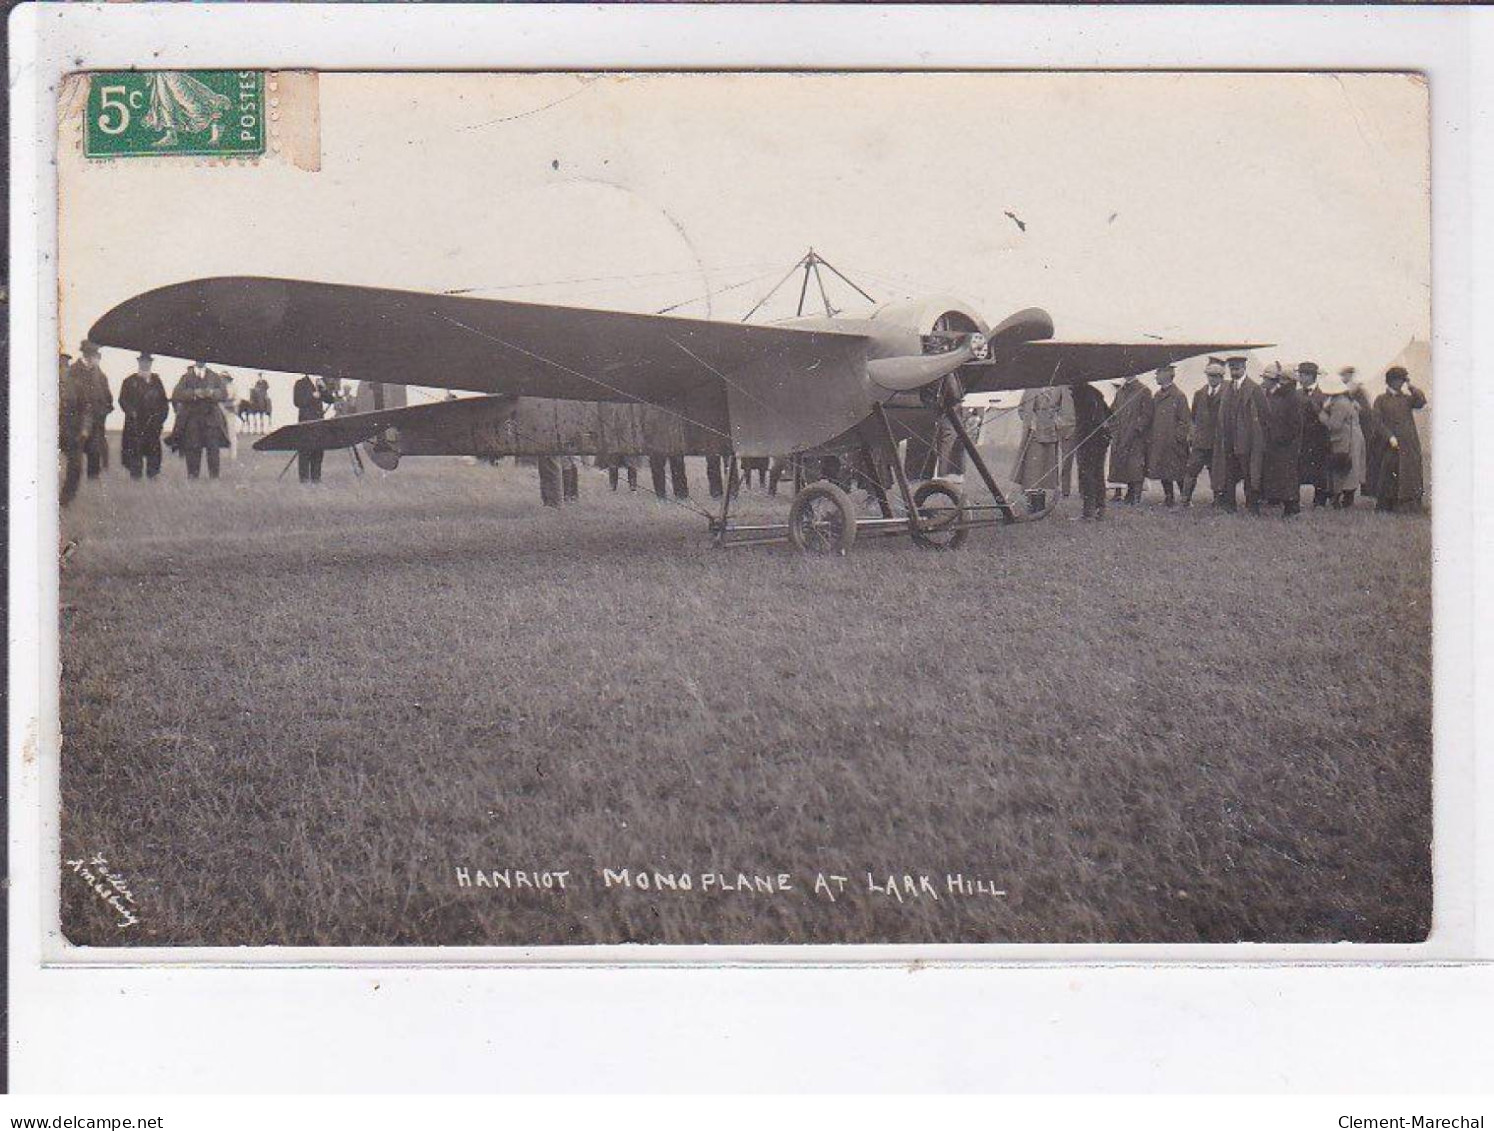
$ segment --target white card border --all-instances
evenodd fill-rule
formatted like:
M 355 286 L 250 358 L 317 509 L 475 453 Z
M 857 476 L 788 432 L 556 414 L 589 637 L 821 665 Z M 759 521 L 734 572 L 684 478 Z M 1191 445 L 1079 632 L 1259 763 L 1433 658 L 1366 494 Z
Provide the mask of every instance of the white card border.
M 1265 980 L 1307 977 L 1312 963 L 1349 961 L 1358 975 L 1427 976 L 1426 968 L 1365 968 L 1391 959 L 1442 963 L 1494 953 L 1489 926 L 1474 913 L 1488 904 L 1488 845 L 1475 843 L 1475 817 L 1489 812 L 1490 786 L 1473 775 L 1474 735 L 1490 733 L 1494 708 L 1475 694 L 1479 641 L 1489 639 L 1490 613 L 1477 596 L 1490 571 L 1474 554 L 1475 536 L 1491 516 L 1473 485 L 1487 481 L 1492 456 L 1472 445 L 1471 421 L 1494 402 L 1472 363 L 1494 328 L 1473 326 L 1491 264 L 1487 221 L 1473 214 L 1474 184 L 1489 187 L 1489 91 L 1474 62 L 1490 60 L 1491 15 L 1466 9 L 1064 8 L 653 8 L 304 5 L 27 5 L 12 14 L 12 373 L 48 373 L 40 343 L 55 337 L 55 170 L 47 164 L 56 134 L 51 88 L 66 70 L 127 66 L 146 58 L 158 66 L 377 69 L 613 69 L 678 67 L 1415 69 L 1428 73 L 1432 88 L 1434 219 L 1434 351 L 1444 387 L 1448 376 L 1473 388 L 1471 412 L 1439 404 L 1434 458 L 1438 480 L 1435 668 L 1437 672 L 1436 908 L 1433 938 L 1418 946 L 1001 946 L 816 948 L 814 969 L 759 969 L 806 962 L 798 947 L 273 949 L 274 969 L 222 969 L 265 957 L 249 950 L 79 951 L 42 935 L 56 911 L 56 741 L 55 640 L 46 638 L 44 610 L 56 608 L 56 577 L 43 576 L 36 548 L 56 544 L 55 517 L 38 509 L 38 485 L 50 490 L 50 445 L 24 422 L 46 419 L 35 387 L 16 379 L 11 387 L 11 930 L 13 1019 L 23 1039 L 16 1066 L 50 1081 L 75 1079 L 66 1068 L 31 1055 L 36 1048 L 58 1049 L 83 1018 L 136 1031 L 144 1013 L 202 1021 L 189 987 L 255 997 L 255 1017 L 316 1000 L 311 984 L 337 995 L 376 982 L 389 987 L 429 982 L 438 997 L 490 996 L 498 985 L 519 989 L 531 1006 L 591 984 L 597 1008 L 612 994 L 596 992 L 595 978 L 636 989 L 664 978 L 639 1006 L 677 999 L 684 986 L 768 979 L 785 1010 L 821 996 L 791 987 L 897 979 L 913 957 L 956 964 L 922 980 L 987 987 L 1063 982 L 1081 962 L 1086 982 L 1153 976 L 1182 985 L 1217 964 L 1242 977 L 1241 962 L 1288 961 L 1298 966 L 1253 968 Z M 151 1039 L 201 1064 L 173 1029 L 150 1022 Z M 520 1059 L 533 1055 L 520 1028 L 506 1037 Z M 328 1011 L 327 1023 L 343 1034 L 350 1009 Z M 228 1042 L 252 1048 L 252 1025 Z M 52 1021 L 35 1030 L 49 1002 L 59 1006 Z M 1117 967 L 1118 962 L 1164 962 L 1167 968 Z M 649 970 L 615 971 L 616 962 Z

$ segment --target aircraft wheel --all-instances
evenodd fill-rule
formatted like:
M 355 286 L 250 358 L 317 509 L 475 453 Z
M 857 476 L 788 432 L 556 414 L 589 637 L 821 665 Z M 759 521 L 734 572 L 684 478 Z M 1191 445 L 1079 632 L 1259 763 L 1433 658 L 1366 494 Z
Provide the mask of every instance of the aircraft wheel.
M 817 481 L 806 486 L 796 494 L 789 513 L 789 538 L 795 548 L 806 554 L 843 555 L 848 552 L 855 539 L 856 529 L 855 511 L 850 499 L 841 488 L 827 481 Z
M 959 548 L 968 537 L 969 529 L 957 526 L 963 516 L 963 500 L 959 488 L 953 484 L 939 480 L 930 480 L 920 485 L 913 493 L 914 506 L 919 516 L 925 523 L 925 530 L 912 534 L 913 542 L 921 548 L 942 551 L 951 551 Z

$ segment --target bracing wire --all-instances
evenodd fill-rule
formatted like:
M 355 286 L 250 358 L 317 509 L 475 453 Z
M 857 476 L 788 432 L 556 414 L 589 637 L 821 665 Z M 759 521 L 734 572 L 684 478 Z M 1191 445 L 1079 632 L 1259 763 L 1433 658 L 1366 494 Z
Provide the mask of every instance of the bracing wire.
M 601 282 L 628 281 L 686 275 L 721 273 L 740 270 L 772 268 L 774 264 L 760 262 L 725 266 L 703 268 L 699 266 L 670 270 L 545 280 L 538 280 L 474 286 L 450 289 L 439 292 L 445 295 L 462 295 L 480 292 L 511 290 Z

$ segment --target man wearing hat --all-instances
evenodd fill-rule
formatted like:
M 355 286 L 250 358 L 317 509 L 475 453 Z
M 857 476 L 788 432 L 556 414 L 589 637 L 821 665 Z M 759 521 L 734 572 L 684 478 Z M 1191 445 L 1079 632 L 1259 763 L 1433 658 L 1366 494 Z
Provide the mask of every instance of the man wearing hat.
M 1211 470 L 1211 480 L 1216 486 L 1216 500 L 1225 510 L 1236 511 L 1236 485 L 1244 481 L 1246 506 L 1257 515 L 1260 510 L 1260 483 L 1264 440 L 1261 421 L 1265 406 L 1262 388 L 1246 374 L 1246 359 L 1242 354 L 1227 358 L 1227 381 L 1221 394 L 1214 460 Z
M 73 362 L 70 369 L 77 383 L 85 391 L 89 426 L 83 449 L 86 460 L 86 474 L 89 479 L 97 478 L 108 465 L 108 446 L 105 428 L 107 416 L 113 411 L 114 403 L 108 381 L 99 364 L 100 348 L 93 342 L 85 338 L 80 345 L 81 358 Z
M 1217 436 L 1218 417 L 1225 367 L 1222 359 L 1210 356 L 1205 369 L 1207 384 L 1196 392 L 1192 401 L 1188 439 L 1189 457 L 1182 488 L 1182 501 L 1184 506 L 1189 506 L 1198 480 L 1204 469 L 1211 467 Z M 1211 471 L 1211 483 L 1217 482 Z
M 1111 447 L 1109 469 L 1110 484 L 1125 486 L 1125 500 L 1128 505 L 1135 505 L 1139 502 L 1147 472 L 1146 464 L 1153 413 L 1153 396 L 1136 376 L 1130 376 L 1121 386 L 1112 402 L 1110 419 Z
M 1152 418 L 1148 439 L 1146 466 L 1148 477 L 1161 481 L 1164 493 L 1164 506 L 1175 506 L 1175 488 L 1180 487 L 1187 471 L 1189 452 L 1190 411 L 1187 399 L 1174 383 L 1176 371 L 1174 365 L 1166 364 L 1156 370 L 1157 392 L 1154 396 Z
M 152 369 L 152 355 L 142 352 L 137 359 L 137 371 L 123 381 L 118 405 L 126 416 L 122 439 L 122 461 L 133 479 L 141 479 L 143 474 L 154 480 L 160 472 L 162 460 L 161 434 L 170 409 L 170 403 L 162 382 Z
M 204 452 L 207 457 L 209 477 L 217 480 L 220 469 L 220 450 L 228 445 L 227 429 L 219 405 L 227 401 L 229 395 L 221 379 L 201 361 L 196 361 L 186 371 L 173 390 L 170 398 L 177 414 L 177 427 L 174 431 L 181 451 L 186 460 L 189 479 L 199 479 Z
M 1421 507 L 1424 490 L 1422 449 L 1413 413 L 1427 405 L 1426 397 L 1410 383 L 1407 370 L 1398 366 L 1387 370 L 1385 377 L 1387 390 L 1373 402 L 1377 422 L 1378 473 L 1376 485 L 1377 511 L 1416 510 Z
M 1264 371 L 1262 397 L 1264 408 L 1261 417 L 1262 431 L 1260 497 L 1265 503 L 1281 503 L 1286 518 L 1300 513 L 1300 469 L 1305 415 L 1303 405 L 1306 398 L 1298 391 L 1295 379 L 1278 364 Z
M 323 418 L 328 407 L 338 401 L 337 389 L 329 382 L 318 381 L 309 374 L 305 374 L 293 384 L 292 399 L 300 422 L 319 420 Z M 298 479 L 304 485 L 320 483 L 325 451 L 318 450 L 303 450 L 298 453 Z
M 1319 416 L 1327 398 L 1318 387 L 1319 367 L 1314 361 L 1303 361 L 1297 367 L 1297 377 L 1302 395 L 1303 429 L 1299 478 L 1301 484 L 1313 486 L 1313 506 L 1326 506 L 1329 496 L 1326 462 L 1328 454 L 1328 434 Z

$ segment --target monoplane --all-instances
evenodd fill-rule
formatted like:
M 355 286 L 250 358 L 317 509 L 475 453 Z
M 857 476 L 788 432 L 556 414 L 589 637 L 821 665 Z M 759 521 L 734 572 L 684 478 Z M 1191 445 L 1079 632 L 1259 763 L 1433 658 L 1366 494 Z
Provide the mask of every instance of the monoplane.
M 383 408 L 282 427 L 254 447 L 284 451 L 362 445 L 385 468 L 413 454 L 693 455 L 726 457 L 734 470 L 741 457 L 848 457 L 880 493 L 881 517 L 860 517 L 848 494 L 831 480 L 809 481 L 795 491 L 786 524 L 743 526 L 732 522 L 729 490 L 710 526 L 719 545 L 788 541 L 804 552 L 843 554 L 860 534 L 907 534 L 923 548 L 954 549 L 977 526 L 1021 521 L 1025 514 L 1007 500 L 956 411 L 963 395 L 1122 378 L 1200 354 L 1259 348 L 1248 343 L 1066 342 L 1053 340 L 1054 322 L 1042 308 L 1022 308 L 993 326 L 962 300 L 939 297 L 880 305 L 863 318 L 839 315 L 826 298 L 824 314 L 795 318 L 766 324 L 611 311 L 280 278 L 236 276 L 192 280 L 145 292 L 113 308 L 92 327 L 89 337 L 104 345 L 248 368 L 356 379 L 370 387 L 414 385 L 483 394 L 441 402 Z M 899 441 L 927 443 L 930 423 L 941 415 L 992 496 L 992 503 L 967 503 L 959 486 L 939 478 L 914 484 L 898 456 Z M 526 405 L 554 405 L 556 424 L 528 438 L 518 426 Z M 825 262 L 812 253 L 798 265 L 808 273 Z

